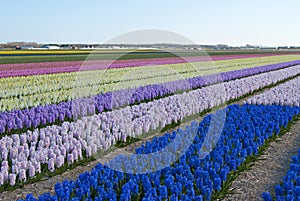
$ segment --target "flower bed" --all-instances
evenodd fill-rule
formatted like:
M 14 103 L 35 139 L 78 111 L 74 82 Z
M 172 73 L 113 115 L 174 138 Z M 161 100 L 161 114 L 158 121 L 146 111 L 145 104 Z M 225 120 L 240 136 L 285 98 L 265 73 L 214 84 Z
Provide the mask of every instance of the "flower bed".
M 264 66 L 240 70 L 207 76 L 196 77 L 189 79 L 176 81 L 163 84 L 150 85 L 132 89 L 122 90 L 101 94 L 87 98 L 78 99 L 73 101 L 62 102 L 58 104 L 54 104 L 34 107 L 30 109 L 18 110 L 13 110 L 9 112 L 4 112 L 0 113 L 0 134 L 3 133 L 8 134 L 14 132 L 24 132 L 28 129 L 44 127 L 48 125 L 61 123 L 65 121 L 71 121 L 81 116 L 85 116 L 122 107 L 156 99 L 183 91 L 194 89 L 221 82 L 224 82 L 257 74 L 271 71 L 283 68 L 287 68 L 287 69 L 279 71 L 278 75 L 274 72 L 276 79 L 272 79 L 270 83 L 276 82 L 281 79 L 279 74 L 282 72 L 289 71 L 284 78 L 294 75 L 299 71 L 298 67 L 289 68 L 287 67 L 299 64 L 300 61 L 293 61 L 295 62 L 290 62 Z M 266 77 L 261 77 L 263 80 L 257 82 L 263 82 Z M 257 87 L 249 91 L 248 91 L 250 92 L 258 88 Z M 296 72 L 292 72 L 294 68 Z M 251 87 L 255 87 L 256 83 Z M 220 89 L 224 89 L 222 85 Z M 229 90 L 228 94 L 232 94 Z
M 253 104 L 260 104 L 269 105 L 271 104 L 282 105 L 299 106 L 300 102 L 300 77 L 291 80 L 283 84 L 281 84 L 268 90 L 261 94 L 252 97 L 247 100 L 248 103 Z
M 60 126 L 54 125 L 32 131 L 28 131 L 20 135 L 16 134 L 10 136 L 6 136 L 0 139 L 0 162 L 7 164 L 9 168 L 7 174 L 14 174 L 18 180 L 24 181 L 24 175 L 30 178 L 41 172 L 44 166 L 44 171 L 54 172 L 54 171 L 67 163 L 71 164 L 84 158 L 88 158 L 100 151 L 106 150 L 113 146 L 119 141 L 126 141 L 127 137 L 135 137 L 151 133 L 173 123 L 177 123 L 184 119 L 202 112 L 206 110 L 224 103 L 229 100 L 235 99 L 262 88 L 290 77 L 300 72 L 300 68 L 296 66 L 278 71 L 261 74 L 241 79 L 213 85 L 188 92 L 137 105 L 95 115 L 81 118 L 75 122 L 65 122 Z M 5 177 L 4 181 L 8 181 L 9 177 Z
M 37 200 L 148 200 L 213 200 L 218 199 L 219 193 L 225 186 L 239 168 L 250 158 L 259 154 L 260 150 L 268 140 L 279 134 L 281 129 L 285 128 L 291 123 L 293 118 L 299 115 L 300 111 L 300 107 L 278 106 L 265 106 L 243 105 L 245 106 L 232 105 L 227 108 L 227 118 L 222 132 L 220 138 L 216 141 L 212 140 L 205 144 L 205 138 L 214 139 L 215 131 L 211 135 L 207 136 L 212 115 L 207 115 L 201 123 L 193 123 L 184 130 L 179 130 L 168 133 L 136 149 L 136 155 L 130 156 L 118 156 L 110 163 L 117 167 L 118 162 L 123 171 L 132 169 L 137 172 L 141 169 L 148 169 L 158 165 L 156 161 L 146 157 L 146 161 L 142 161 L 144 153 L 150 155 L 165 148 L 171 143 L 173 143 L 172 148 L 166 151 L 167 155 L 162 155 L 165 162 L 169 160 L 176 155 L 176 150 L 182 146 L 186 146 L 189 141 L 189 136 L 196 134 L 191 146 L 188 145 L 188 149 L 176 162 L 165 168 L 146 174 L 128 174 L 121 171 L 115 170 L 99 164 L 90 172 L 86 172 L 80 175 L 76 181 L 66 181 L 55 184 L 55 196 L 48 193 L 41 195 Z M 204 158 L 199 157 L 205 152 L 206 147 L 212 146 L 216 142 L 214 149 Z M 31 194 L 27 195 L 26 200 L 36 200 Z M 14 176 L 10 176 L 11 180 L 14 180 Z
M 213 63 L 209 62 L 191 63 L 176 64 L 168 65 L 141 67 L 114 69 L 87 71 L 68 73 L 10 78 L 0 79 L 0 111 L 10 111 L 14 109 L 22 109 L 58 103 L 75 99 L 92 96 L 102 93 L 125 89 L 129 89 L 156 84 L 162 84 L 179 80 L 187 82 L 187 79 L 214 74 L 259 66 L 275 64 L 286 61 L 289 62 L 299 59 L 299 56 L 288 57 L 286 56 L 282 58 L 272 57 L 268 58 L 245 60 L 234 60 L 218 61 Z
M 85 70 L 97 70 L 111 68 L 119 68 L 141 66 L 172 64 L 191 62 L 196 62 L 213 61 L 233 59 L 252 58 L 256 58 L 270 56 L 277 56 L 281 54 L 244 54 L 242 55 L 233 55 L 211 56 L 187 57 L 179 58 L 181 57 L 171 58 L 162 58 L 142 59 L 120 60 L 112 61 L 114 60 L 80 61 L 54 62 L 29 63 L 15 64 L 0 64 L 0 78 L 8 77 L 21 76 L 25 76 L 47 74 L 59 73 L 70 72 L 74 72 L 80 70 L 84 61 Z

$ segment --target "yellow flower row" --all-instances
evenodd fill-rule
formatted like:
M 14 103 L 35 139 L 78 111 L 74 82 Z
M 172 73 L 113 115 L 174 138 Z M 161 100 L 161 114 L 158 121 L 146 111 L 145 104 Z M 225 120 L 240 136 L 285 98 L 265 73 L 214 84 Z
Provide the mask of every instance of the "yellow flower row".
M 26 54 L 33 54 L 31 55 L 40 54 L 72 54 L 89 53 L 106 52 L 110 52 L 114 51 L 116 52 L 120 52 L 129 51 L 127 50 L 117 50 L 119 51 L 113 50 L 2 50 L 1 52 L 0 50 L 0 54 L 21 54 L 19 55 Z

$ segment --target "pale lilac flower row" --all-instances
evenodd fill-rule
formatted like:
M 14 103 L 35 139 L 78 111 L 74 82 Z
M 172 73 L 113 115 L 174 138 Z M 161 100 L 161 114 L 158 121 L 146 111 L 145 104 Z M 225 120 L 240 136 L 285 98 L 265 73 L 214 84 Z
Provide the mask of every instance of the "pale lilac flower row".
M 55 125 L 40 129 L 36 129 L 19 135 L 6 136 L 0 140 L 0 160 L 1 164 L 0 181 L 0 185 L 8 182 L 13 185 L 19 180 L 26 181 L 28 177 L 32 177 L 41 172 L 41 165 L 46 164 L 49 171 L 53 172 L 57 168 L 61 167 L 65 163 L 71 164 L 85 157 L 90 157 L 98 151 L 107 149 L 114 145 L 117 141 L 125 141 L 127 136 L 137 137 L 159 129 L 173 122 L 177 122 L 185 118 L 221 104 L 259 89 L 287 78 L 300 74 L 300 65 L 249 77 L 205 87 L 185 93 L 175 95 L 157 100 L 151 102 L 102 113 L 80 119 L 75 122 L 65 122 L 60 126 Z M 10 167 L 8 160 L 12 161 Z
M 255 96 L 248 99 L 246 103 L 253 104 L 259 104 L 270 105 L 274 104 L 278 105 L 282 105 L 299 106 L 300 104 L 300 77 L 297 77 L 285 83 L 281 84 L 266 91 L 261 94 Z

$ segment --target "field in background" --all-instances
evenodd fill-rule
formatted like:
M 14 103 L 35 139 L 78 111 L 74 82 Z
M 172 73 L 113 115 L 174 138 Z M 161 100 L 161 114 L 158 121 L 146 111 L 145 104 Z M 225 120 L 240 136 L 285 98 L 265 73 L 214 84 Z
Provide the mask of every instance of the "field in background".
M 90 60 L 112 60 L 119 59 L 123 60 L 132 59 L 160 58 L 176 57 L 205 56 L 225 55 L 246 54 L 294 54 L 300 52 L 288 51 L 221 51 L 206 51 L 206 53 L 199 51 L 180 51 L 172 50 L 168 51 L 140 50 L 97 50 L 93 51 L 87 50 L 13 50 L 9 50 L 5 51 L 3 49 L 0 53 L 0 64 L 22 63 L 43 62 L 73 61 Z
M 30 201 L 35 200 L 30 193 L 34 192 L 34 196 L 40 196 L 39 201 L 54 200 L 197 200 L 219 200 L 232 193 L 231 186 L 241 172 L 246 172 L 249 168 L 270 145 L 287 132 L 292 125 L 300 119 L 300 94 L 298 85 L 300 73 L 300 52 L 286 51 L 187 51 L 109 50 L 97 51 L 81 50 L 12 50 L 0 52 L 0 198 L 5 200 L 21 198 Z M 298 194 L 297 186 L 291 194 L 292 183 L 297 184 L 294 173 L 288 173 L 290 181 L 285 181 L 276 187 L 280 195 Z M 91 172 L 88 166 L 94 161 L 110 154 L 117 156 L 110 157 L 108 167 L 98 163 Z M 76 182 L 67 180 L 62 183 L 47 183 L 49 178 L 57 178 L 63 173 Z M 293 158 L 291 169 L 295 171 L 300 163 L 300 156 Z M 118 150 L 133 149 L 130 157 L 121 156 Z M 73 174 L 72 169 L 82 166 L 81 175 Z M 272 200 L 268 193 L 263 195 L 267 201 Z M 55 194 L 44 193 L 52 188 Z M 151 154 L 161 153 L 163 149 L 163 153 L 155 158 Z

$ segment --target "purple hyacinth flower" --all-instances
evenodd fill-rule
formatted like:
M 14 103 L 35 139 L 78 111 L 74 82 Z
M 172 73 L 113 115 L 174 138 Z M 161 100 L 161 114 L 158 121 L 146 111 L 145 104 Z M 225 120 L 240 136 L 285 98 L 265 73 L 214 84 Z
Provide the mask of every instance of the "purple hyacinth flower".
M 29 177 L 34 177 L 35 175 L 35 169 L 33 165 L 30 165 L 29 168 Z
M 21 181 L 25 181 L 25 183 L 27 178 L 26 175 L 26 170 L 25 169 L 21 169 L 19 174 L 19 178 Z
M 4 184 L 5 180 L 4 182 L 4 177 L 2 173 L 0 171 L 0 186 Z
M 69 164 L 73 164 L 74 162 L 73 154 L 68 154 L 67 159 Z
M 54 159 L 51 158 L 48 162 L 48 169 L 50 172 L 54 172 L 55 168 L 55 166 Z
M 16 174 L 9 174 L 9 176 L 10 186 L 14 186 L 16 183 Z
M 56 163 L 58 168 L 62 166 L 64 163 L 64 157 L 61 155 L 56 158 Z

